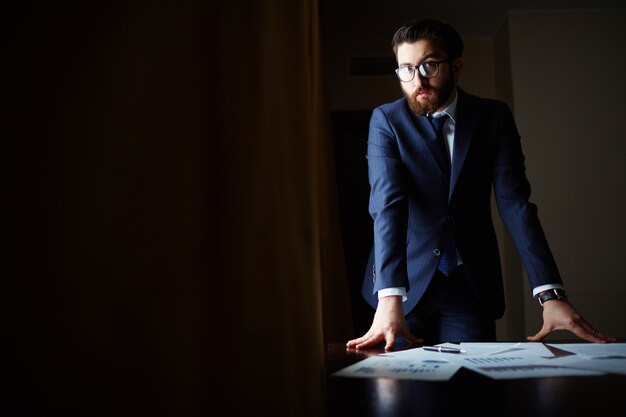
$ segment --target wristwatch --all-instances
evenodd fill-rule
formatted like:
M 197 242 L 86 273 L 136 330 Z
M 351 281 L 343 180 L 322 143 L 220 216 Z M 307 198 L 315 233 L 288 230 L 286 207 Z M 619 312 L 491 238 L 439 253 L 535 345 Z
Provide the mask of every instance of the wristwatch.
M 546 302 L 554 299 L 558 300 L 567 301 L 567 294 L 564 289 L 557 288 L 553 288 L 539 293 L 535 296 L 541 306 Z

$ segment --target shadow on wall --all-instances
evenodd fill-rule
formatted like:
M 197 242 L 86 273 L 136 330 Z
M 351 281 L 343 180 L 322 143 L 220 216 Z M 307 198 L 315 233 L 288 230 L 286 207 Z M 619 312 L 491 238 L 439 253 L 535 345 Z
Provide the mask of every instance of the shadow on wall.
M 374 310 L 366 303 L 361 294 L 362 283 L 368 258 L 373 240 L 372 220 L 368 212 L 369 194 L 370 189 L 368 180 L 366 155 L 368 130 L 371 111 L 331 111 L 331 119 L 335 152 L 335 156 L 340 224 L 343 239 L 347 276 L 352 306 L 355 336 L 362 336 L 369 328 L 373 318 Z

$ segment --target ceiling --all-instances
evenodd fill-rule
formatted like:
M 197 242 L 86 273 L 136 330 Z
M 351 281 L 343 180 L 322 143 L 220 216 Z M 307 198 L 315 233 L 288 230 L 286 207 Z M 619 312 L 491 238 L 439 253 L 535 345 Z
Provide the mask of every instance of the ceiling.
M 459 0 L 438 0 L 434 1 L 402 0 L 319 0 L 323 27 L 334 39 L 351 38 L 359 34 L 359 28 L 367 38 L 378 32 L 387 37 L 401 24 L 414 18 L 427 17 L 435 17 L 448 21 L 464 36 L 489 37 L 493 36 L 504 20 L 508 12 L 518 12 L 526 10 L 587 10 L 626 9 L 626 0 Z

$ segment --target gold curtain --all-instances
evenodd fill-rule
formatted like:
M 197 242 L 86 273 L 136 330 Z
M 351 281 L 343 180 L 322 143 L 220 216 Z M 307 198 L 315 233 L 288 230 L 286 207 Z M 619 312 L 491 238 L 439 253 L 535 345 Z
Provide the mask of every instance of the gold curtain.
M 233 320 L 228 326 L 234 338 L 244 340 L 240 353 L 255 352 L 259 354 L 246 357 L 246 368 L 270 384 L 251 384 L 245 397 L 257 397 L 259 404 L 270 402 L 267 415 L 314 416 L 324 408 L 322 386 L 324 351 L 327 342 L 342 342 L 351 335 L 351 318 L 341 241 L 338 226 L 332 149 L 322 72 L 319 19 L 316 1 L 260 1 L 246 8 L 224 5 L 220 37 L 223 42 L 219 61 L 222 66 L 220 89 L 222 100 L 220 167 L 226 175 L 218 180 L 229 197 L 224 201 L 226 217 L 221 223 L 221 236 L 225 236 L 224 256 L 229 276 L 222 279 L 238 292 L 232 294 L 233 308 L 223 318 Z M 243 385 L 249 383 L 244 379 L 237 379 Z

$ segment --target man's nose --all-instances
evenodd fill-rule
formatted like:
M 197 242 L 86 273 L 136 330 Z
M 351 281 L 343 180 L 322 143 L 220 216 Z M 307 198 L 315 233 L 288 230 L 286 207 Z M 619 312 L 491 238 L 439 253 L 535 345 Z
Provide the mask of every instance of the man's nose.
M 417 70 L 412 81 L 415 88 L 416 87 L 417 88 L 422 86 L 426 84 L 427 82 L 427 78 L 422 77 L 420 73 Z

